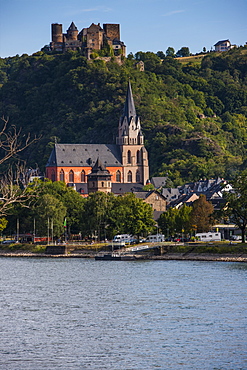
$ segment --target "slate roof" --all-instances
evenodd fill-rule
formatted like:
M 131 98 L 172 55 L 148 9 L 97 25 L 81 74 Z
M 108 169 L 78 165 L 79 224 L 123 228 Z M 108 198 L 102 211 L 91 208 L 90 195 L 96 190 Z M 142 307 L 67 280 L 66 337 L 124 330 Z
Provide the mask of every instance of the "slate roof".
M 143 186 L 142 184 L 134 183 L 112 183 L 112 192 L 115 194 L 122 194 L 134 192 L 138 192 L 142 190 Z
M 99 157 L 103 165 L 107 167 L 122 166 L 121 159 L 121 154 L 119 146 L 112 144 L 56 144 L 50 156 L 46 166 L 49 167 L 57 166 L 62 167 L 92 167 L 96 162 Z
M 143 200 L 148 198 L 151 194 L 156 193 L 154 194 L 160 195 L 158 196 L 164 199 L 162 200 L 166 200 L 166 198 L 161 194 L 157 191 L 155 190 L 150 190 L 148 191 L 140 191 L 134 192 L 137 198 L 138 197 L 139 199 L 143 199 Z
M 217 46 L 221 44 L 226 42 L 230 42 L 228 38 L 227 40 L 223 40 L 219 41 L 215 44 L 213 45 L 216 46 Z
M 75 22 L 72 22 L 68 30 L 77 30 L 77 28 L 74 23 Z
M 164 186 L 166 185 L 167 177 L 152 177 L 150 182 L 152 183 L 150 184 L 153 184 L 155 188 L 165 187 Z

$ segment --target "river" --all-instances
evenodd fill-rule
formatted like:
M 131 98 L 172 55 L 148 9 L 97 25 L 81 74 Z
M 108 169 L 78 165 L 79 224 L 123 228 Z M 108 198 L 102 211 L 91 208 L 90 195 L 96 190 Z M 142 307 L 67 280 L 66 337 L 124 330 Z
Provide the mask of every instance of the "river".
M 247 283 L 247 264 L 238 263 L 178 261 L 95 261 L 91 259 L 37 258 L 0 258 L 0 297 L 1 303 L 0 328 L 1 332 L 0 349 L 0 369 L 8 370 L 73 369 L 109 369 L 113 370 L 186 369 L 228 370 L 247 369 Z

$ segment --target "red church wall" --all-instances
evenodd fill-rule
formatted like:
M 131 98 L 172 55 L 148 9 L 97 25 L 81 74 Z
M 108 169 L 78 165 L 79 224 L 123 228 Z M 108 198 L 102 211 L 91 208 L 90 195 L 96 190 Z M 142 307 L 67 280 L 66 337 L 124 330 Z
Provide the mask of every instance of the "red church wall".
M 64 181 L 66 184 L 72 182 L 70 181 L 69 180 L 69 172 L 72 170 L 74 174 L 74 179 L 73 183 L 81 183 L 81 173 L 84 169 L 85 175 L 85 182 L 87 182 L 87 178 L 86 176 L 92 172 L 92 168 L 90 167 L 47 167 L 46 170 L 46 177 L 51 180 L 54 181 L 60 181 L 60 171 L 63 170 L 64 172 Z M 111 182 L 117 183 L 116 175 L 117 171 L 120 171 L 121 175 L 121 182 L 123 182 L 123 167 L 119 166 L 120 167 L 107 167 L 106 168 L 110 173 L 112 175 Z

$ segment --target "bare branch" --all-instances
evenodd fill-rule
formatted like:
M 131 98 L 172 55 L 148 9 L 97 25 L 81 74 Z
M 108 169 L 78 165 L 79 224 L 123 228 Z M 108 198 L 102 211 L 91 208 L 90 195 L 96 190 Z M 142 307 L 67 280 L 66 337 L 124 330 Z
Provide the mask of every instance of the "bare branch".
M 29 207 L 33 199 L 36 195 L 34 191 L 30 191 L 30 188 L 25 185 L 21 182 L 21 179 L 25 179 L 26 173 L 25 165 L 18 163 L 14 172 L 12 166 L 0 177 L 0 218 L 9 214 L 14 204 L 19 204 L 25 207 Z M 15 157 L 16 154 L 22 151 L 38 140 L 40 140 L 35 136 L 32 140 L 30 134 L 26 135 L 25 139 L 21 135 L 21 129 L 17 129 L 13 124 L 8 131 L 8 119 L 2 117 L 3 126 L 0 130 L 0 166 L 9 159 Z
M 0 159 L 0 165 L 9 159 L 13 157 L 18 153 L 22 151 L 32 144 L 39 140 L 41 138 L 35 136 L 32 140 L 30 134 L 26 136 L 25 140 L 21 140 L 21 129 L 17 130 L 16 126 L 12 125 L 11 130 L 7 130 L 8 123 L 8 119 L 4 117 L 0 118 L 3 122 L 3 126 L 0 132 L 0 149 L 2 149 L 2 156 Z
M 4 176 L 0 180 L 0 217 L 6 216 L 10 213 L 12 208 L 14 204 L 18 204 L 25 208 L 29 208 L 34 199 L 37 197 L 36 186 L 32 189 L 26 186 L 25 187 L 20 183 L 20 179 L 21 179 L 25 171 L 25 167 L 23 165 L 17 164 L 15 173 L 11 167 Z

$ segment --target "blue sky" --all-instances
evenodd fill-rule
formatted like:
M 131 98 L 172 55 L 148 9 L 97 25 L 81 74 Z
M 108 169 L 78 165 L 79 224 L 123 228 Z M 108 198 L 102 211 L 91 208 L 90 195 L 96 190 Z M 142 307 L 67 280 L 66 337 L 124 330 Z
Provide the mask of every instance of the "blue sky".
M 160 50 L 165 51 L 170 46 L 177 50 L 184 46 L 188 46 L 192 53 L 199 53 L 205 46 L 208 51 L 219 40 L 229 39 L 232 44 L 243 45 L 247 42 L 247 0 L 121 0 L 98 0 L 92 1 L 68 0 L 0 0 L 0 57 L 19 55 L 26 53 L 30 55 L 40 49 L 51 41 L 51 23 L 63 23 L 63 32 L 65 32 L 73 20 L 79 31 L 83 28 L 88 27 L 93 23 L 119 23 L 121 27 L 121 39 L 127 45 L 127 53 L 141 51 L 149 51 L 156 52 Z

